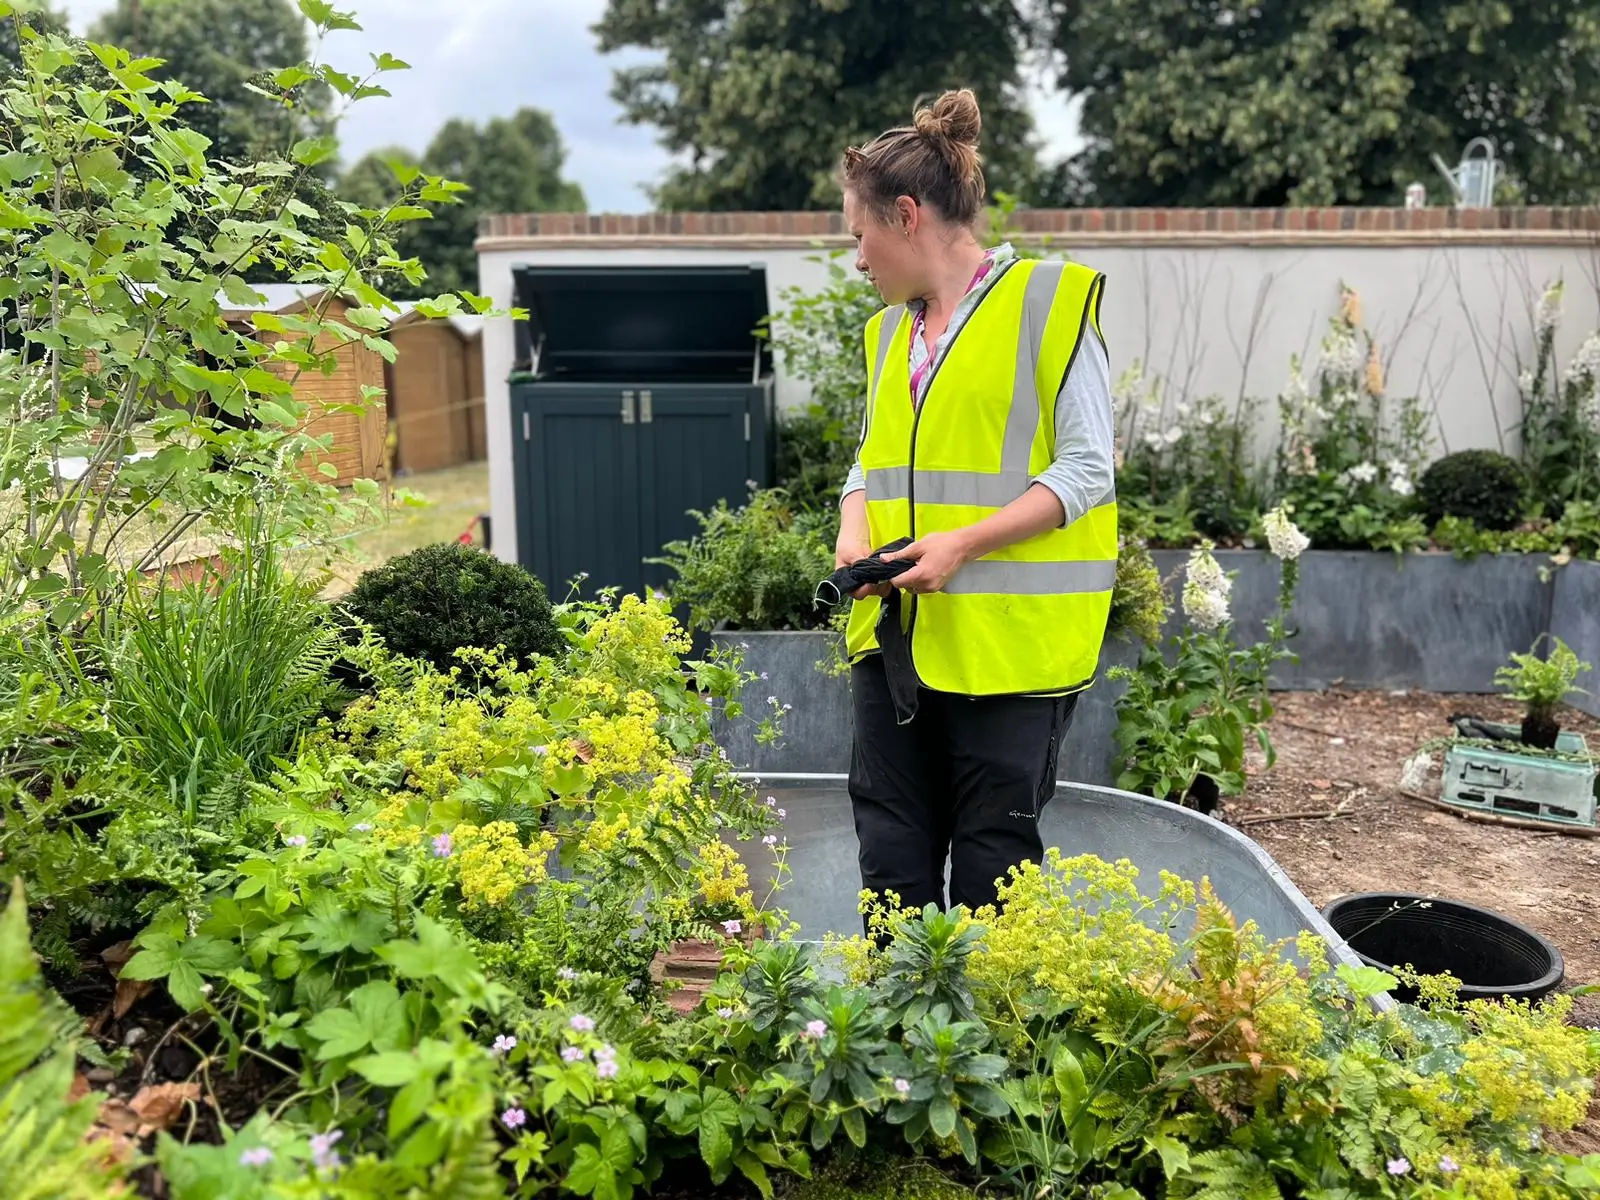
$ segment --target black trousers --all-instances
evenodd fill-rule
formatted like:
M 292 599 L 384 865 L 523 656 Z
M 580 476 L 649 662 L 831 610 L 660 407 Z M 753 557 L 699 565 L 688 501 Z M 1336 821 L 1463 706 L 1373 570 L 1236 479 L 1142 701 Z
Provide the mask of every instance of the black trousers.
M 997 900 L 997 881 L 1021 861 L 1041 862 L 1043 850 L 1037 823 L 1040 812 L 1053 794 L 1059 749 L 1074 712 L 1078 696 L 973 698 L 920 690 L 917 716 L 906 725 L 898 725 L 881 655 L 874 654 L 852 667 L 854 742 L 849 780 L 863 889 L 897 892 L 903 906 L 920 910 L 931 902 L 945 909 L 945 865 L 949 859 L 949 906 L 965 905 L 969 910 Z

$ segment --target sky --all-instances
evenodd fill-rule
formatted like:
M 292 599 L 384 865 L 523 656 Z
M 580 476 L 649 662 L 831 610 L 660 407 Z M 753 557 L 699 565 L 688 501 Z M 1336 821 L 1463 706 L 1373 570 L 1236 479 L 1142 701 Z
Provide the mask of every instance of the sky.
M 457 116 L 480 122 L 529 105 L 550 111 L 568 149 L 567 176 L 582 185 L 592 212 L 642 212 L 651 207 L 641 185 L 654 181 L 670 163 L 669 155 L 657 145 L 652 127 L 626 125 L 608 92 L 614 68 L 642 60 L 638 53 L 600 56 L 590 27 L 603 13 L 606 0 L 455 0 L 454 14 L 442 19 L 439 0 L 341 0 L 339 7 L 354 11 L 365 32 L 333 34 L 326 47 L 329 61 L 352 72 L 368 66 L 367 52 L 389 52 L 412 66 L 384 79 L 393 97 L 364 100 L 353 107 L 339 129 L 343 158 L 347 165 L 379 146 L 400 145 L 419 153 L 444 122 Z M 1059 158 L 1074 146 L 1074 117 L 1066 102 L 1036 86 L 1031 93 L 1046 158 Z M 80 32 L 100 13 L 112 7 L 112 0 L 58 0 Z

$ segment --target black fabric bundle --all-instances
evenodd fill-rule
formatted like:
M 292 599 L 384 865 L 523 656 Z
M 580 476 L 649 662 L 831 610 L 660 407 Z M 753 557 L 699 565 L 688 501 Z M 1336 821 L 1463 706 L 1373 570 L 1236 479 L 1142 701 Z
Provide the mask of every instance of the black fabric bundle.
M 887 680 L 900 725 L 909 723 L 917 714 L 919 681 L 901 618 L 902 590 L 893 587 L 882 602 L 876 633 L 883 657 Z M 901 538 L 878 549 L 870 556 L 840 568 L 818 585 L 814 599 L 819 607 L 833 607 L 842 603 L 861 587 L 891 581 L 917 565 L 913 560 L 885 558 L 911 545 L 912 538 Z

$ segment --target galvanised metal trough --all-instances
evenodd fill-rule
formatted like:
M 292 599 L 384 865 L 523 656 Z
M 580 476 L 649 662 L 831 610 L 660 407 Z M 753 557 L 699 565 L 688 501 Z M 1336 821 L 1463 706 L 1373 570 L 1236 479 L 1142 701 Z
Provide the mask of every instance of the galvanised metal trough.
M 1124 791 L 1060 781 L 1039 819 L 1045 847 L 1057 846 L 1066 857 L 1089 853 L 1109 861 L 1127 858 L 1140 870 L 1140 888 L 1150 895 L 1158 893 L 1162 869 L 1194 881 L 1208 877 L 1216 893 L 1240 921 L 1253 920 L 1267 940 L 1291 938 L 1303 931 L 1315 932 L 1329 944 L 1331 962 L 1358 966 L 1362 963 L 1262 847 L 1233 828 L 1198 812 Z M 860 890 L 856 837 L 845 775 L 754 774 L 763 796 L 771 795 L 786 812 L 784 828 L 790 877 L 773 902 L 797 923 L 801 940 L 820 941 L 826 933 L 850 934 L 862 932 L 857 900 Z M 774 872 L 770 856 L 761 845 L 740 845 L 758 901 L 766 896 Z

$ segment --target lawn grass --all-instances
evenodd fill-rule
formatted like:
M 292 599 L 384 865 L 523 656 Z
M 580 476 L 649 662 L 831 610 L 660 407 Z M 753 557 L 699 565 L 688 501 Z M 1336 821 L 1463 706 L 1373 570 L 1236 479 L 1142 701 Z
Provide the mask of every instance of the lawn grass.
M 428 502 L 421 508 L 390 502 L 382 522 L 349 538 L 345 544 L 349 554 L 334 565 L 324 596 L 339 596 L 350 590 L 361 573 L 392 558 L 425 545 L 453 541 L 470 529 L 474 542 L 482 543 L 482 530 L 475 525 L 478 515 L 489 510 L 488 463 L 480 461 L 430 472 L 415 474 L 394 481 L 394 487 L 419 495 Z

